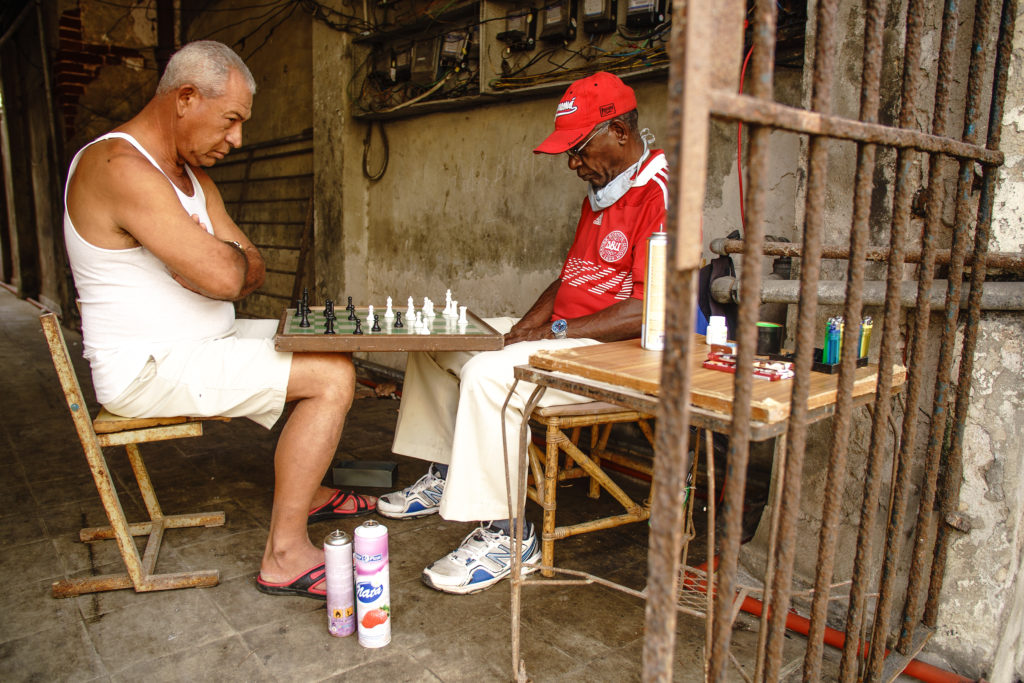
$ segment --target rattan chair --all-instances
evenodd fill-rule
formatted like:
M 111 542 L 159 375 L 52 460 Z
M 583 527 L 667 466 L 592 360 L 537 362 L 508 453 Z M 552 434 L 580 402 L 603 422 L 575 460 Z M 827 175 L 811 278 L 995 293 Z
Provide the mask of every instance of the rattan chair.
M 131 588 L 138 592 L 217 585 L 219 578 L 218 570 L 208 570 L 163 574 L 154 573 L 165 529 L 224 525 L 224 512 L 165 515 L 162 511 L 138 447 L 140 443 L 198 436 L 203 433 L 202 422 L 206 419 L 226 421 L 230 418 L 197 418 L 183 417 L 130 419 L 114 415 L 102 408 L 95 420 L 90 418 L 79 382 L 75 374 L 58 319 L 52 312 L 41 316 L 42 327 L 72 418 L 109 522 L 111 526 L 82 529 L 78 535 L 82 542 L 116 539 L 127 571 L 123 573 L 59 580 L 52 584 L 53 597 L 66 597 L 104 591 Z M 111 446 L 124 446 L 149 516 L 149 521 L 133 523 L 127 521 L 102 449 Z M 140 555 L 132 536 L 148 536 L 144 554 Z
M 619 406 L 601 402 L 535 408 L 530 418 L 545 428 L 545 451 L 530 441 L 528 451 L 532 483 L 527 486 L 527 495 L 541 506 L 543 513 L 543 526 L 541 540 L 543 566 L 554 566 L 554 541 L 575 535 L 611 528 L 648 519 L 650 515 L 649 501 L 635 502 L 604 470 L 603 463 L 613 463 L 647 475 L 653 475 L 652 462 L 609 451 L 607 445 L 613 425 L 621 423 L 637 423 L 648 442 L 653 443 L 652 416 L 625 409 Z M 556 526 L 558 482 L 585 477 L 590 477 L 588 496 L 597 499 L 603 488 L 623 507 L 624 513 L 564 526 Z M 589 454 L 580 449 L 581 430 L 590 427 Z M 552 576 L 554 571 L 542 570 L 543 576 Z

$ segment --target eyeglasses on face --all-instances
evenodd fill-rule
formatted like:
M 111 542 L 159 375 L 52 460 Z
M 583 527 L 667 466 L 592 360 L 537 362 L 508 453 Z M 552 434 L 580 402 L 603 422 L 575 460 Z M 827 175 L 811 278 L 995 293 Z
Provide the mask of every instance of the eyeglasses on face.
M 609 122 L 604 122 L 606 123 L 599 124 L 583 142 L 568 150 L 565 153 L 569 159 L 581 160 L 582 156 L 583 150 L 589 142 L 599 135 L 607 131 L 609 127 Z

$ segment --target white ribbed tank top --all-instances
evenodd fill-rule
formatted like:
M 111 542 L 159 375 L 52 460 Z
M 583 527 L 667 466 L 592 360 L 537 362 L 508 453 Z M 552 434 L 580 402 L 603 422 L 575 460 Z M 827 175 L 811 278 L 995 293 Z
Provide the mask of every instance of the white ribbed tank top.
M 67 209 L 67 192 L 65 188 L 64 230 L 66 247 L 78 294 L 82 318 L 84 355 L 90 362 L 97 399 L 102 404 L 119 396 L 138 375 L 149 358 L 178 343 L 222 337 L 231 331 L 234 323 L 233 303 L 210 299 L 186 289 L 173 280 L 165 265 L 145 248 L 104 249 L 87 242 L 74 227 Z M 197 214 L 211 233 L 213 228 L 206 208 L 205 194 L 191 169 L 185 166 L 194 188 L 192 196 L 186 195 L 170 181 L 187 216 Z M 158 169 L 162 171 L 154 159 L 132 136 L 122 133 L 109 133 L 84 146 L 71 161 L 66 187 L 70 184 L 83 150 L 96 142 L 120 137 L 130 143 Z

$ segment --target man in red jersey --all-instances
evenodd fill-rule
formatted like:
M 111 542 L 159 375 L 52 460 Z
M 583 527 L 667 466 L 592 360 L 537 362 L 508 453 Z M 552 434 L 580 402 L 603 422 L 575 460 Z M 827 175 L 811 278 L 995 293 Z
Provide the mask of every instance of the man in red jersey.
M 421 579 L 436 590 L 458 594 L 478 592 L 508 576 L 511 568 L 511 544 L 506 493 L 502 419 L 512 457 L 531 386 L 520 384 L 506 411 L 501 410 L 514 380 L 513 369 L 539 350 L 564 348 L 639 337 L 641 333 L 647 238 L 664 225 L 667 202 L 667 162 L 662 151 L 649 149 L 650 133 L 638 130 L 635 92 L 614 75 L 602 72 L 572 83 L 556 109 L 555 131 L 536 148 L 534 153 L 567 154 L 568 167 L 589 185 L 575 237 L 559 276 L 545 289 L 523 317 L 488 319 L 489 325 L 505 333 L 505 347 L 499 351 L 477 353 L 410 353 L 393 451 L 432 462 L 428 472 L 409 488 L 380 497 L 377 510 L 387 518 L 415 518 L 439 512 L 444 519 L 456 521 L 488 521 L 469 534 L 456 550 L 426 567 Z M 541 552 L 534 528 L 527 524 L 522 556 L 525 563 L 539 560 Z M 540 405 L 580 403 L 589 399 L 548 389 Z M 510 457 L 513 488 L 517 479 L 517 459 Z

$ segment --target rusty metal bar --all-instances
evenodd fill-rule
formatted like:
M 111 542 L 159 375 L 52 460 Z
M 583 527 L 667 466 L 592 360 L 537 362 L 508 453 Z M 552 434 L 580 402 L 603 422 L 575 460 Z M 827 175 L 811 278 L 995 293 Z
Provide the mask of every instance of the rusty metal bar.
M 868 461 L 864 475 L 864 488 L 849 603 L 844 631 L 847 635 L 840 665 L 840 680 L 844 683 L 852 683 L 857 676 L 861 638 L 852 636 L 860 634 L 865 620 L 865 607 L 870 571 L 875 520 L 882 480 L 884 448 L 891 405 L 888 395 L 892 380 L 892 368 L 898 348 L 900 310 L 899 291 L 904 262 L 903 257 L 913 192 L 910 186 L 917 153 L 909 148 L 897 152 L 897 180 L 890 233 L 890 251 L 887 269 L 887 287 L 881 332 L 879 370 L 872 422 Z M 914 122 L 916 98 L 922 76 L 920 66 L 920 49 L 925 14 L 922 0 L 910 0 L 907 9 L 902 92 L 899 128 L 910 129 Z
M 666 270 L 666 305 L 666 330 L 660 380 L 662 397 L 657 408 L 658 429 L 655 436 L 654 476 L 652 481 L 645 617 L 645 635 L 641 665 L 644 681 L 672 681 L 680 558 L 684 532 L 684 500 L 689 462 L 689 357 L 692 344 L 700 251 L 699 218 L 702 213 L 706 171 L 707 127 L 708 119 L 706 93 L 711 82 L 709 44 L 699 36 L 711 28 L 713 13 L 709 4 L 691 0 L 673 0 L 674 17 L 670 45 L 668 162 L 673 171 L 665 229 L 668 234 L 670 263 L 676 265 Z
M 722 514 L 724 525 L 718 569 L 719 585 L 715 600 L 710 648 L 708 657 L 707 680 L 716 683 L 727 680 L 727 657 L 731 640 L 733 600 L 735 591 L 739 550 L 742 534 L 742 513 L 751 431 L 751 402 L 753 375 L 747 372 L 736 372 L 734 379 L 734 396 L 729 448 L 726 464 L 726 477 L 730 483 L 723 493 Z M 755 264 L 763 240 L 769 177 L 768 170 L 770 128 L 755 124 L 748 133 L 748 193 L 745 199 L 747 248 L 743 255 Z M 774 0 L 758 0 L 752 26 L 751 96 L 770 101 L 773 94 L 774 47 L 776 8 Z M 738 367 L 752 367 L 756 345 L 757 296 L 761 286 L 761 268 L 748 268 L 743 271 L 741 285 L 742 300 L 739 306 L 738 329 L 734 333 L 738 344 Z
M 693 322 L 696 308 L 697 282 L 695 270 L 678 270 L 669 268 L 666 275 L 667 299 L 678 304 L 666 307 L 666 341 L 662 355 L 661 400 L 657 414 L 658 428 L 655 434 L 655 458 L 651 497 L 646 616 L 646 633 L 643 652 L 643 677 L 645 681 L 671 681 L 677 616 L 676 601 L 680 552 L 683 544 L 686 480 L 689 469 L 689 360 L 693 338 Z M 669 232 L 670 254 L 675 247 L 673 234 Z
M 1024 282 L 985 282 L 981 294 L 980 306 L 982 310 L 1005 311 L 1024 311 Z M 801 300 L 798 280 L 767 280 L 763 283 L 759 299 L 763 303 L 799 304 Z M 844 305 L 846 298 L 847 280 L 823 280 L 818 283 L 817 295 L 819 304 L 834 305 Z M 711 284 L 711 299 L 721 303 L 735 303 L 739 301 L 738 279 L 724 275 Z M 886 293 L 886 281 L 866 280 L 861 295 L 864 306 L 882 306 Z M 933 280 L 927 295 L 931 305 L 939 309 L 946 305 L 949 286 L 947 279 Z M 915 280 L 903 280 L 900 285 L 901 307 L 912 308 L 916 307 L 919 288 Z M 959 308 L 966 310 L 968 306 L 968 293 L 961 290 Z
M 914 536 L 914 544 L 897 650 L 909 654 L 918 620 L 928 551 L 933 548 L 930 530 L 947 415 L 946 410 L 950 388 L 950 376 L 955 344 L 963 269 L 969 234 L 970 192 L 973 181 L 973 162 L 961 161 L 957 188 L 952 253 L 948 278 L 948 294 L 934 386 L 932 411 L 926 453 L 922 488 Z M 994 11 L 995 0 L 979 0 L 975 10 L 973 34 L 962 135 L 965 142 L 973 144 L 977 141 L 981 118 L 980 103 L 984 76 L 991 59 L 990 27 Z
M 525 523 L 526 475 L 529 467 L 526 462 L 529 437 L 529 417 L 547 390 L 542 386 L 535 386 L 524 405 L 522 421 L 516 443 L 516 457 L 520 467 L 521 481 L 517 493 L 518 498 L 513 501 L 507 437 L 504 418 L 502 421 L 502 437 L 504 452 L 504 470 L 509 518 L 512 522 L 513 549 L 510 579 L 510 612 L 512 668 L 516 682 L 525 683 L 528 679 L 525 668 L 525 664 L 520 654 L 521 591 L 525 578 L 522 574 L 522 547 Z M 518 377 L 513 383 L 502 405 L 501 414 L 503 419 L 519 382 Z
M 912 337 L 908 342 L 908 356 L 909 374 L 893 497 L 889 512 L 878 600 L 876 604 L 867 668 L 867 681 L 877 681 L 883 668 L 896 580 L 898 574 L 904 522 L 911 485 L 911 471 L 915 453 L 918 424 L 918 404 L 923 380 L 930 311 L 927 290 L 931 287 L 934 271 L 934 257 L 936 233 L 942 226 L 946 171 L 949 159 L 944 155 L 935 155 L 930 158 L 925 221 L 921 245 L 922 259 L 918 271 L 918 298 Z M 954 0 L 947 0 L 944 4 L 939 59 L 933 110 L 932 131 L 935 136 L 947 137 L 947 119 L 950 101 L 950 86 L 954 81 L 954 61 L 960 4 Z
M 842 362 L 837 390 L 837 401 L 825 488 L 823 494 L 822 521 L 819 534 L 818 555 L 802 681 L 808 682 L 820 680 L 828 604 L 834 566 L 840 509 L 847 462 L 848 443 L 853 409 L 852 392 L 858 354 L 856 335 L 846 334 L 843 339 Z M 863 287 L 865 278 L 865 254 L 870 236 L 869 226 L 876 152 L 875 144 L 859 144 L 854 190 L 854 208 L 850 241 L 844 319 L 850 321 L 861 320 Z M 860 116 L 862 121 L 875 122 L 878 116 L 880 83 L 886 4 L 884 0 L 871 0 L 866 9 Z
M 986 273 L 983 257 L 987 253 L 997 173 L 995 168 L 986 168 L 978 208 L 978 217 L 975 235 L 974 254 L 980 265 L 972 270 L 968 310 L 966 320 L 949 448 L 945 454 L 945 479 L 940 501 L 941 520 L 948 520 L 958 506 L 962 474 L 962 450 L 973 371 L 973 364 L 980 318 L 981 292 Z M 991 149 L 999 148 L 1008 72 L 1012 59 L 1012 47 L 1018 0 L 1003 0 L 989 115 L 987 146 Z M 937 531 L 927 597 L 922 622 L 929 627 L 935 627 L 939 596 L 943 582 L 949 537 L 952 531 L 946 523 L 939 523 Z
M 773 102 L 762 101 L 749 96 L 714 90 L 709 93 L 711 115 L 717 118 L 767 126 L 802 134 L 866 143 L 872 143 L 900 149 L 911 149 L 928 153 L 942 153 L 958 158 L 974 159 L 985 165 L 1001 165 L 1004 161 L 1004 153 L 913 130 L 858 122 L 836 116 L 830 116 Z
M 1024 252 L 997 252 L 987 254 L 985 261 L 987 267 L 1016 272 L 1024 272 Z M 799 243 L 766 241 L 763 246 L 762 254 L 767 256 L 800 257 L 803 252 L 803 245 Z M 737 240 L 720 238 L 711 241 L 709 248 L 710 252 L 722 255 L 742 252 L 744 248 L 744 240 Z M 850 258 L 851 249 L 846 245 L 823 245 L 821 258 L 843 260 Z M 867 246 L 863 257 L 871 261 L 886 261 L 889 256 L 889 248 L 884 246 Z M 951 259 L 951 250 L 938 248 L 935 252 L 935 265 L 947 265 Z M 919 263 L 921 259 L 921 251 L 909 248 L 904 256 L 905 263 Z M 976 257 L 972 252 L 965 256 L 965 265 L 973 265 Z
M 817 284 L 820 272 L 820 252 L 823 241 L 826 188 L 828 179 L 828 147 L 830 142 L 827 138 L 811 137 L 809 147 L 808 176 L 803 238 L 804 254 L 801 264 L 801 292 L 806 295 L 799 306 L 796 339 L 795 367 L 787 439 L 787 457 L 780 490 L 781 500 L 777 545 L 773 550 L 775 555 L 775 572 L 770 591 L 766 592 L 766 609 L 770 610 L 764 673 L 765 680 L 779 680 L 786 620 L 789 607 L 796 542 L 796 523 L 800 506 L 807 428 L 807 402 L 816 336 L 815 323 L 817 308 Z M 827 116 L 831 111 L 833 77 L 835 60 L 838 0 L 818 0 L 811 110 Z

